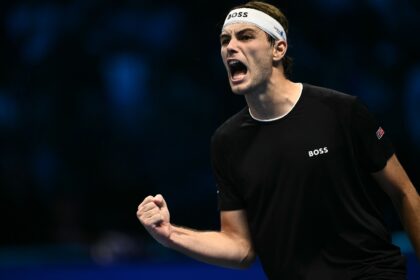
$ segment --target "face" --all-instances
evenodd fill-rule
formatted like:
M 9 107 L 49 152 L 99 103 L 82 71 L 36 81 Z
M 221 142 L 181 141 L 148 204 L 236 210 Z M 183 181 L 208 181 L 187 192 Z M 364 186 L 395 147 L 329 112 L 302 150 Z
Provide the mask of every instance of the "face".
M 268 82 L 273 70 L 273 47 L 268 40 L 266 33 L 254 25 L 245 23 L 236 23 L 227 26 L 223 29 L 220 36 L 221 48 L 221 54 L 223 62 L 227 70 L 229 80 L 232 91 L 237 94 L 246 94 L 264 87 Z

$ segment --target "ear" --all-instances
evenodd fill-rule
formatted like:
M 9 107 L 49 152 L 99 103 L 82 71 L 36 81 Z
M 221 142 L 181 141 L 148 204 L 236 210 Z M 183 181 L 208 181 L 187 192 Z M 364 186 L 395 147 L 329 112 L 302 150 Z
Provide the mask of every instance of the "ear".
M 287 49 L 288 46 L 286 41 L 282 40 L 276 40 L 273 47 L 273 58 L 274 62 L 278 62 L 285 56 Z

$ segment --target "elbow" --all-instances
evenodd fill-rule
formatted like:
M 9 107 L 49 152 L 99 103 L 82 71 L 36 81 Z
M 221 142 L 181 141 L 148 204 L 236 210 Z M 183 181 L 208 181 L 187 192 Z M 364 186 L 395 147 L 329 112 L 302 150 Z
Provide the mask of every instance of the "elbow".
M 418 202 L 419 198 L 419 197 L 416 191 L 413 186 L 413 188 L 406 188 L 402 190 L 398 191 L 393 192 L 395 193 L 389 194 L 389 196 L 394 205 L 397 209 L 401 209 L 404 205 L 411 202 L 412 203 L 417 200 Z
M 241 269 L 246 269 L 250 267 L 251 267 L 254 262 L 256 258 L 256 255 L 253 249 L 251 247 L 247 252 L 245 256 L 241 260 L 238 264 L 238 268 Z
M 251 267 L 255 260 L 255 258 L 251 259 L 247 259 L 241 262 L 240 263 L 238 267 L 240 269 L 247 269 Z

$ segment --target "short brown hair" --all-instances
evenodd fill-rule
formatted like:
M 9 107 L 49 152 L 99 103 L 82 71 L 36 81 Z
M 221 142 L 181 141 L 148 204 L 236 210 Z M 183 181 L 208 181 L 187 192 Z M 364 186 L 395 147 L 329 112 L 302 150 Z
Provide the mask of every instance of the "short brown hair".
M 231 11 L 235 9 L 242 8 L 249 8 L 253 9 L 258 10 L 267 14 L 279 22 L 283 27 L 287 37 L 288 35 L 288 21 L 286 17 L 280 9 L 268 3 L 260 1 L 251 1 L 244 4 L 235 7 L 231 9 Z M 284 73 L 287 78 L 290 78 L 291 73 L 292 63 L 293 63 L 292 58 L 286 55 L 282 60 L 283 67 L 284 69 Z M 274 38 L 267 33 L 266 32 L 269 42 L 273 45 L 276 39 Z

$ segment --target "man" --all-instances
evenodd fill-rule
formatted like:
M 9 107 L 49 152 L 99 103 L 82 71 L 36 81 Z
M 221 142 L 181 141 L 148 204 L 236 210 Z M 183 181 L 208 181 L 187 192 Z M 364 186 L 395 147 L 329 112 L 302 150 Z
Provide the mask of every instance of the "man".
M 146 197 L 138 207 L 137 216 L 148 232 L 160 243 L 204 262 L 230 267 L 248 267 L 258 254 L 268 279 L 405 279 L 405 263 L 399 249 L 392 244 L 379 210 L 377 199 L 382 189 L 392 199 L 416 251 L 420 256 L 420 197 L 396 158 L 390 141 L 363 104 L 355 97 L 327 89 L 290 81 L 286 74 L 289 68 L 288 60 L 285 56 L 287 49 L 287 19 L 277 8 L 263 2 L 249 2 L 230 11 L 225 21 L 220 37 L 222 58 L 227 70 L 232 92 L 245 97 L 248 106 L 229 119 L 217 129 L 212 139 L 212 163 L 218 187 L 221 224 L 221 231 L 202 232 L 171 225 L 166 200 L 160 195 Z

